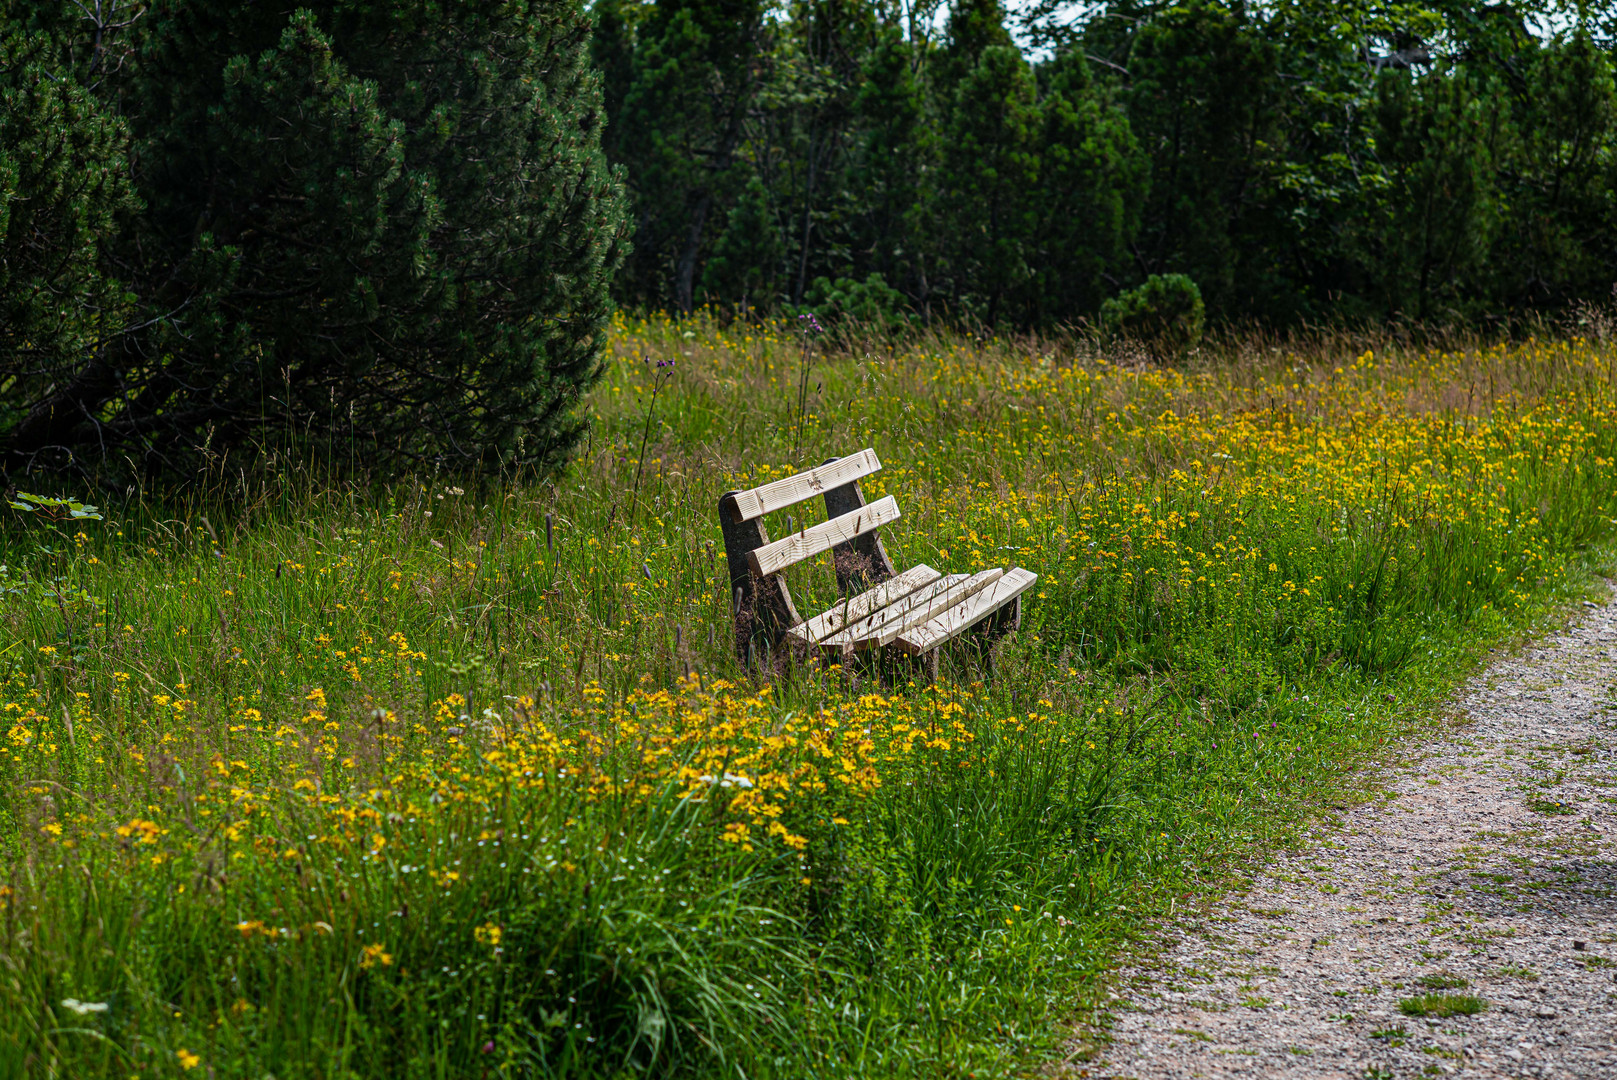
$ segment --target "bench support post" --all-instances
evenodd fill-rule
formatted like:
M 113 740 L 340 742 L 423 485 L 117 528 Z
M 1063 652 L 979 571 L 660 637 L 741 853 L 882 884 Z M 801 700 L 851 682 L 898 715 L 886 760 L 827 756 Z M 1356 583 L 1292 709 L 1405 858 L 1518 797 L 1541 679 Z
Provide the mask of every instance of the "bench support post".
M 719 513 L 730 577 L 729 603 L 734 622 L 736 655 L 745 668 L 752 658 L 762 659 L 765 647 L 778 652 L 787 629 L 801 622 L 784 581 L 779 574 L 760 579 L 753 574 L 747 559 L 748 553 L 770 543 L 761 518 L 737 522 L 736 491 L 724 493 L 719 500 Z
M 835 571 L 839 588 L 844 596 L 857 594 L 892 577 L 896 573 L 876 531 L 871 531 L 832 548 Z M 859 510 L 867 505 L 858 480 L 824 491 L 828 520 Z

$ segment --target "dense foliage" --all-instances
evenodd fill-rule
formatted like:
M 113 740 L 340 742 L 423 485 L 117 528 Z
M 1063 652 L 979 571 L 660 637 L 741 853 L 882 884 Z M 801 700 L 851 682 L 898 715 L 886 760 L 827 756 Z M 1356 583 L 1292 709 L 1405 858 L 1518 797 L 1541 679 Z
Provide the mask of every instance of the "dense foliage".
M 600 152 L 599 80 L 588 63 L 589 18 L 566 0 L 372 3 L 324 0 L 297 7 L 198 0 L 0 6 L 0 87 L 7 109 L 0 123 L 1 244 L 7 256 L 0 268 L 0 468 L 12 474 L 81 457 L 175 471 L 280 431 L 337 456 L 457 463 L 556 462 L 577 436 L 572 410 L 599 372 L 608 283 L 620 248 L 619 188 Z
M 1617 136 L 1609 25 L 1601 5 L 1416 3 L 1204 0 L 1018 5 L 1012 21 L 996 0 L 956 0 L 951 7 L 870 0 L 598 0 L 595 52 L 608 81 L 608 154 L 627 166 L 635 209 L 636 250 L 618 284 L 626 302 L 688 310 L 704 301 L 744 309 L 816 304 L 814 282 L 881 277 L 911 312 L 1028 326 L 1092 319 L 1105 299 L 1156 274 L 1187 274 L 1200 288 L 1211 318 L 1279 322 L 1386 319 L 1460 323 L 1604 298 L 1617 276 Z

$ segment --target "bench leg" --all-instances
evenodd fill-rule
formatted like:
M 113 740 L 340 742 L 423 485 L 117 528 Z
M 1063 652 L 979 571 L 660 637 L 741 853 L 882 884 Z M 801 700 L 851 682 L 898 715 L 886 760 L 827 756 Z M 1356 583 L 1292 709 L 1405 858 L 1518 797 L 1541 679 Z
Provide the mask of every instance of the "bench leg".
M 745 555 L 769 542 L 761 519 L 736 522 L 734 510 L 735 492 L 727 492 L 719 501 L 719 514 L 730 575 L 730 606 L 735 628 L 735 650 L 738 660 L 749 669 L 755 661 L 762 661 L 764 651 L 775 653 L 781 651 L 785 630 L 801 621 L 784 582 L 779 574 L 760 579 L 752 574 Z
M 991 640 L 996 640 L 1020 629 L 1022 613 L 1022 597 L 1019 593 L 1012 601 L 1001 608 L 984 621 L 982 633 Z
M 980 654 L 988 677 L 994 674 L 999 645 L 1004 638 L 1020 629 L 1022 597 L 1018 595 L 1003 606 L 970 628 L 964 636 L 954 639 L 956 643 L 971 642 Z M 936 677 L 937 657 L 949 643 L 945 643 L 928 655 L 932 657 L 932 677 Z
M 1014 600 L 996 612 L 983 624 L 982 637 L 986 675 L 990 678 L 995 676 L 1000 643 L 1007 637 L 1020 629 L 1022 616 L 1022 596 L 1018 595 Z
M 856 694 L 862 682 L 865 665 L 861 661 L 860 655 L 850 648 L 843 648 L 835 658 L 821 655 L 822 671 L 834 676 L 849 694 Z M 830 670 L 831 665 L 835 665 L 837 669 L 833 674 Z M 810 658 L 805 658 L 806 665 Z

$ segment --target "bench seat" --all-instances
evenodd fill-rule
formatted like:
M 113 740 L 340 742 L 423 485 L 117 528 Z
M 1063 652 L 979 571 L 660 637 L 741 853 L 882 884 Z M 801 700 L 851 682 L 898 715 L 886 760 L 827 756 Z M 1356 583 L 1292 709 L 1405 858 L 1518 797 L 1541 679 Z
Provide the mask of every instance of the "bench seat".
M 988 586 L 1001 575 L 1002 571 L 995 569 L 975 575 L 956 574 L 944 576 L 818 642 L 822 649 L 838 651 L 865 651 L 886 646 L 903 633 L 930 622 Z
M 946 643 L 999 611 L 1037 582 L 1037 575 L 1020 568 L 1013 568 L 983 589 L 935 618 L 897 635 L 895 640 L 898 647 L 910 655 L 923 655 Z
M 921 564 L 874 587 L 833 606 L 823 613 L 788 629 L 787 636 L 803 646 L 814 646 L 842 630 L 851 623 L 860 621 L 912 594 L 917 590 L 938 580 L 943 575 L 929 566 Z
M 1020 626 L 1021 596 L 1038 578 L 1027 570 L 993 568 L 973 574 L 945 574 L 924 564 L 896 574 L 878 532 L 902 517 L 891 495 L 867 504 L 858 481 L 882 468 L 874 450 L 868 449 L 751 490 L 727 492 L 718 502 L 731 580 L 731 607 L 736 626 L 736 652 L 745 665 L 777 654 L 782 646 L 798 657 L 818 652 L 829 659 L 886 651 L 927 659 L 928 671 L 935 671 L 937 649 L 969 630 L 996 636 Z M 830 551 L 843 599 L 808 620 L 799 617 L 783 576 L 787 568 Z M 767 514 L 793 506 L 823 494 L 828 519 L 771 541 L 762 521 Z

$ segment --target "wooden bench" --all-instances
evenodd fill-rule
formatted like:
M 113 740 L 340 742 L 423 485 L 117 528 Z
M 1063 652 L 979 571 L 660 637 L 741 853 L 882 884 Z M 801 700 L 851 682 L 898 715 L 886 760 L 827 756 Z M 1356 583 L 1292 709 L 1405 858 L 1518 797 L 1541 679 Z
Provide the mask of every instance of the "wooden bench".
M 933 676 L 939 647 L 970 630 L 993 637 L 1020 627 L 1021 596 L 1038 578 L 1024 569 L 993 569 L 974 574 L 944 574 L 924 564 L 896 574 L 877 531 L 901 518 L 892 496 L 868 504 L 858 482 L 882 468 L 873 449 L 848 456 L 829 460 L 817 468 L 749 490 L 725 492 L 718 505 L 730 575 L 730 603 L 735 622 L 737 655 L 744 665 L 784 656 L 807 657 L 817 650 L 828 659 L 845 661 L 853 654 L 890 650 L 921 659 Z M 789 567 L 830 551 L 842 600 L 808 620 L 799 616 L 782 573 Z M 818 496 L 824 496 L 827 519 L 771 542 L 764 526 L 764 516 Z

